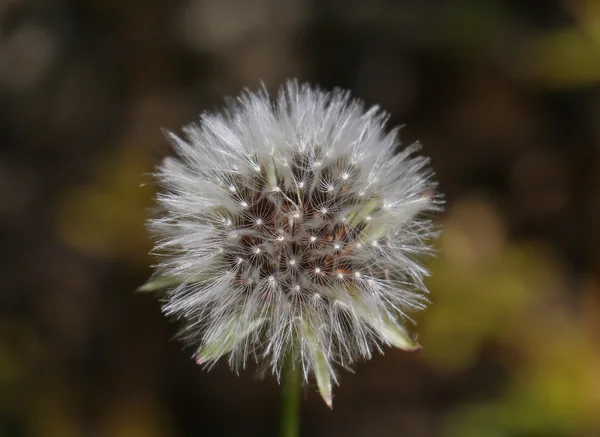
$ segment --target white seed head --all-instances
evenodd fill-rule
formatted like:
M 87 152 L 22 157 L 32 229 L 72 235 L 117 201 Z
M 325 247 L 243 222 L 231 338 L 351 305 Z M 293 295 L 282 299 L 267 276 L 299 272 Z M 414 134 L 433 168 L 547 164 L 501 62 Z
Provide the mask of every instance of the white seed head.
M 164 313 L 177 316 L 183 323 L 182 338 L 197 348 L 196 361 L 211 364 L 226 354 L 233 369 L 244 366 L 249 357 L 279 376 L 284 363 L 290 356 L 306 377 L 315 372 L 320 390 L 327 402 L 331 402 L 330 381 L 335 381 L 334 365 L 348 366 L 360 358 L 370 358 L 381 342 L 411 351 L 419 347 L 403 326 L 410 312 L 423 309 L 427 303 L 422 277 L 428 273 L 419 262 L 420 256 L 432 253 L 428 242 L 437 232 L 429 217 L 441 204 L 427 159 L 416 154 L 418 145 L 400 149 L 395 131 L 385 132 L 386 114 L 375 107 L 365 110 L 362 103 L 339 90 L 328 93 L 290 80 L 281 90 L 273 103 L 265 91 L 244 93 L 221 114 L 203 114 L 199 123 L 184 127 L 184 138 L 168 133 L 178 157 L 166 159 L 155 176 L 161 189 L 158 199 L 161 213 L 148 223 L 157 239 L 155 251 L 161 254 L 156 274 L 177 284 L 166 292 Z

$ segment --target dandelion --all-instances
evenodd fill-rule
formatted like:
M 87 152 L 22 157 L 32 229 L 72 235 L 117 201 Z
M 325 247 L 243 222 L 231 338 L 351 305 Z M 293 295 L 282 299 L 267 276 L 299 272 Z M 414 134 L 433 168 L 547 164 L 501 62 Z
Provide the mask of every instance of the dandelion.
M 305 382 L 315 377 L 320 394 L 330 407 L 332 400 L 332 383 L 336 383 L 336 367 L 348 367 L 358 359 L 368 359 L 385 344 L 410 351 L 420 348 L 407 328 L 411 313 L 425 308 L 427 301 L 423 278 L 427 273 L 419 258 L 431 253 L 430 240 L 437 234 L 429 214 L 441 207 L 427 159 L 417 154 L 418 144 L 398 151 L 397 131 L 385 132 L 387 115 L 375 106 L 366 111 L 362 103 L 339 89 L 330 93 L 291 80 L 280 91 L 275 102 L 264 92 L 245 92 L 219 114 L 202 114 L 199 123 L 184 127 L 184 138 L 168 133 L 178 157 L 166 159 L 155 175 L 161 190 L 158 195 L 159 215 L 148 223 L 157 240 L 155 250 L 159 257 L 155 278 L 141 288 L 149 290 L 167 286 L 163 311 L 183 321 L 181 335 L 186 344 L 194 345 L 196 362 L 210 366 L 225 355 L 233 369 L 243 368 L 250 359 L 279 377 L 287 364 L 298 370 Z

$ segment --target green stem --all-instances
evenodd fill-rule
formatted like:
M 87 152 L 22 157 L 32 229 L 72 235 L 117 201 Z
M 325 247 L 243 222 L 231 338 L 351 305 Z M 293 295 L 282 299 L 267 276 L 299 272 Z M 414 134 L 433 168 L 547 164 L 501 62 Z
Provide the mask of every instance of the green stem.
M 300 413 L 300 405 L 302 376 L 299 365 L 294 365 L 290 359 L 284 371 L 283 380 L 283 397 L 281 431 L 281 437 L 299 437 Z

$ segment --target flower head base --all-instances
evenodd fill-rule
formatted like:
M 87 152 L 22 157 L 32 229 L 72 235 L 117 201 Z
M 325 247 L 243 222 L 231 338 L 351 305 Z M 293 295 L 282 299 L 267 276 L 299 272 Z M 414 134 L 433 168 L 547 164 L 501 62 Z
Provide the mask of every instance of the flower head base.
M 179 157 L 166 159 L 156 176 L 163 192 L 157 197 L 163 213 L 149 224 L 157 238 L 156 251 L 162 255 L 156 271 L 164 285 L 170 285 L 163 311 L 184 320 L 183 338 L 197 347 L 196 362 L 212 364 L 226 354 L 232 367 L 243 367 L 250 357 L 278 374 L 287 360 L 302 368 L 305 380 L 314 372 L 322 397 L 331 406 L 331 380 L 335 381 L 334 364 L 348 366 L 359 358 L 370 358 L 373 350 L 386 343 L 409 351 L 420 348 L 403 327 L 411 311 L 423 309 L 426 303 L 422 278 L 427 272 L 417 261 L 421 255 L 431 253 L 427 242 L 436 232 L 426 214 L 440 208 L 427 159 L 414 155 L 417 145 L 397 153 L 396 132 L 383 132 L 387 116 L 375 107 L 365 111 L 361 103 L 340 90 L 329 94 L 291 80 L 281 91 L 273 104 L 265 92 L 242 94 L 222 115 L 203 114 L 199 124 L 184 128 L 185 140 L 168 133 Z

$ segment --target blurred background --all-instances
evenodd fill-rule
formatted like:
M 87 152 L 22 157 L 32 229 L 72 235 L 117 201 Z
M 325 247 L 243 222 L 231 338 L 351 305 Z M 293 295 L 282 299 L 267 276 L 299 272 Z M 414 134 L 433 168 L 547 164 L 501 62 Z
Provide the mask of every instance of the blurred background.
M 0 0 L 0 215 L 2 246 L 0 306 L 0 437 L 77 436 L 107 437 L 272 436 L 277 434 L 280 391 L 272 376 L 260 381 L 251 368 L 237 377 L 223 363 L 209 373 L 194 364 L 189 350 L 173 339 L 178 325 L 162 317 L 156 296 L 134 292 L 151 274 L 150 243 L 143 224 L 154 193 L 149 173 L 170 150 L 160 128 L 176 130 L 247 86 L 255 90 L 262 80 L 273 91 L 288 77 L 350 89 L 369 104 L 379 103 L 392 114 L 392 124 L 403 124 L 402 142 L 422 141 L 447 199 L 447 210 L 438 217 L 444 228 L 437 259 L 429 261 L 432 306 L 418 318 L 422 353 L 410 354 L 395 350 L 355 367 L 356 373 L 341 372 L 332 412 L 325 407 L 312 385 L 305 391 L 303 431 L 304 436 L 435 437 L 598 437 L 600 429 L 600 2 L 592 0 L 362 0 Z

